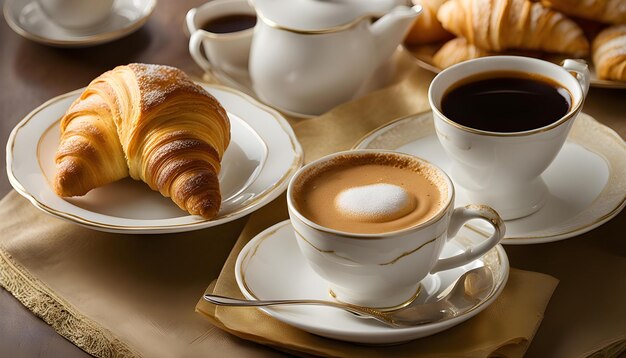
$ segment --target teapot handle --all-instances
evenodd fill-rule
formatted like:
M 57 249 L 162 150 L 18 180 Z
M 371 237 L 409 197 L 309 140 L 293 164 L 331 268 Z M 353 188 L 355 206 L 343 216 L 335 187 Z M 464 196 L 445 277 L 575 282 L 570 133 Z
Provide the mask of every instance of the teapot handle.
M 201 51 L 202 41 L 204 38 L 204 30 L 196 30 L 191 36 L 189 43 L 189 51 L 194 61 L 206 72 L 211 71 L 213 66 L 211 64 Z

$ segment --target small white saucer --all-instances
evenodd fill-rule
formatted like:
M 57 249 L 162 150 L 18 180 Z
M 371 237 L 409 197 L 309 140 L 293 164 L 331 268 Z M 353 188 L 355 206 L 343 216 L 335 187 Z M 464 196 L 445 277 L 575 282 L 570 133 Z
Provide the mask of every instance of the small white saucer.
M 550 242 L 568 238 L 582 234 L 606 222 L 618 214 L 626 204 L 626 143 L 616 132 L 598 122 L 588 115 L 581 113 L 576 120 L 563 148 L 542 176 L 550 191 L 550 195 L 544 207 L 530 216 L 506 222 L 506 236 L 502 244 L 532 244 Z M 387 149 L 412 154 L 430 161 L 449 173 L 452 164 L 438 140 L 435 132 L 431 111 L 396 120 L 366 135 L 354 148 Z M 489 227 L 479 222 L 465 225 L 481 237 L 487 235 Z M 457 188 L 456 206 L 468 204 L 463 192 Z
M 267 204 L 280 195 L 286 188 L 290 178 L 299 168 L 303 161 L 302 149 L 287 121 L 276 111 L 239 92 L 226 87 L 199 83 L 221 103 L 228 113 L 231 126 L 231 141 L 222 159 L 219 177 L 222 203 L 218 216 L 210 220 L 183 211 L 169 199 L 140 182 L 127 178 L 94 189 L 82 197 L 62 198 L 56 195 L 50 184 L 56 172 L 54 156 L 60 139 L 60 119 L 74 100 L 82 93 L 81 89 L 51 99 L 26 116 L 13 130 L 7 143 L 7 176 L 16 191 L 31 201 L 34 206 L 49 214 L 95 230 L 131 234 L 171 233 L 195 230 L 217 226 L 247 215 Z
M 502 247 L 498 245 L 481 258 L 469 264 L 459 268 L 427 276 L 422 282 L 423 286 L 422 292 L 418 298 L 419 302 L 429 301 L 440 293 L 466 271 L 483 266 L 489 266 L 494 276 L 494 282 L 489 295 L 473 309 L 447 320 L 405 328 L 391 328 L 373 320 L 358 318 L 351 314 L 331 307 L 315 306 L 297 306 L 266 308 L 261 309 L 271 316 L 283 322 L 311 333 L 330 338 L 359 343 L 376 345 L 400 343 L 437 333 L 468 320 L 489 306 L 501 292 L 508 278 L 509 268 L 508 259 Z M 251 240 L 241 251 L 236 262 L 235 272 L 238 285 L 246 298 L 251 299 L 316 299 L 331 300 L 326 282 L 311 269 L 300 252 L 291 224 L 288 220 L 270 227 Z M 461 252 L 473 241 L 468 239 L 453 240 L 444 249 L 443 256 L 450 256 Z
M 101 24 L 87 29 L 73 30 L 62 27 L 53 22 L 44 14 L 36 0 L 7 0 L 3 7 L 4 16 L 9 26 L 18 34 L 28 39 L 47 45 L 59 47 L 87 47 L 112 41 L 127 35 L 139 29 L 147 20 L 156 6 L 156 0 L 115 0 L 110 17 Z

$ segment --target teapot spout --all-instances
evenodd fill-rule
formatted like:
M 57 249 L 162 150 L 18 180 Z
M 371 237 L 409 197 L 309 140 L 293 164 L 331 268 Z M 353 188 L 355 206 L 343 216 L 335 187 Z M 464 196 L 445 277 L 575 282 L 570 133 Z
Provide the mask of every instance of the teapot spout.
M 380 64 L 385 60 L 390 57 L 399 44 L 401 43 L 416 17 L 421 13 L 422 8 L 419 4 L 412 7 L 402 6 L 398 6 L 371 25 L 371 31 L 373 35 L 376 46 L 378 58 L 376 64 Z

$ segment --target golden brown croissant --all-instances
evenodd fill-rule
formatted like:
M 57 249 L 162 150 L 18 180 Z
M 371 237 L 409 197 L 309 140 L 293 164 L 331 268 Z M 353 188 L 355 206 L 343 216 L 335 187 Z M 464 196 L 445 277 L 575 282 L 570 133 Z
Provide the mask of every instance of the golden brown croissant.
M 459 36 L 465 37 L 469 42 L 485 50 L 492 51 L 503 51 L 509 49 L 515 49 L 538 50 L 580 56 L 588 55 L 589 44 L 579 26 L 574 22 L 558 12 L 545 8 L 540 3 L 534 3 L 528 0 L 451 0 L 442 5 L 438 13 L 438 18 L 445 29 Z
M 110 108 L 104 99 L 88 87 L 77 100 L 75 100 L 61 120 L 61 137 L 55 160 L 57 168 L 54 184 L 54 189 L 57 194 L 64 197 L 84 195 L 93 188 L 113 182 L 128 176 L 128 169 L 117 133 Z
M 216 99 L 190 80 L 182 71 L 167 66 L 136 64 L 114 68 L 93 80 L 82 95 L 72 106 L 62 121 L 62 136 L 57 157 L 57 174 L 55 178 L 55 189 L 60 196 L 81 195 L 93 188 L 121 178 L 129 174 L 133 179 L 145 181 L 151 188 L 172 199 L 183 210 L 209 218 L 217 215 L 221 202 L 218 178 L 221 158 L 230 140 L 230 125 L 226 113 Z M 88 144 L 78 146 L 65 143 L 71 137 L 66 131 L 76 121 L 89 123 L 90 127 L 102 128 L 100 135 L 88 128 L 84 141 L 91 144 L 96 137 L 116 138 L 108 143 L 118 150 L 108 150 L 108 156 L 102 155 L 102 161 L 92 161 L 93 151 Z M 67 169 L 73 166 L 66 164 L 67 160 L 88 162 L 91 170 L 73 171 Z M 81 191 L 75 191 L 71 186 L 80 183 Z M 98 104 L 96 114 L 92 114 L 94 102 Z M 120 171 L 120 161 L 125 164 L 124 172 Z M 108 180 L 94 179 L 100 176 Z M 103 126 L 97 122 L 110 123 Z
M 601 79 L 615 80 L 622 81 L 626 81 L 626 25 L 617 25 L 608 28 L 603 31 L 594 39 L 592 48 L 593 60 L 597 75 Z
M 446 0 L 413 0 L 413 5 L 422 5 L 422 11 L 416 19 L 406 37 L 406 43 L 410 45 L 417 45 L 441 41 L 449 39 L 454 36 L 444 29 L 437 18 L 437 12 L 440 7 Z
M 488 52 L 468 43 L 466 39 L 461 37 L 458 37 L 447 42 L 437 51 L 433 57 L 433 62 L 439 69 L 444 69 L 458 63 L 471 59 L 493 55 L 493 53 Z
M 545 6 L 558 10 L 566 14 L 578 17 L 597 21 L 607 23 L 617 24 L 626 23 L 626 0 L 541 0 Z

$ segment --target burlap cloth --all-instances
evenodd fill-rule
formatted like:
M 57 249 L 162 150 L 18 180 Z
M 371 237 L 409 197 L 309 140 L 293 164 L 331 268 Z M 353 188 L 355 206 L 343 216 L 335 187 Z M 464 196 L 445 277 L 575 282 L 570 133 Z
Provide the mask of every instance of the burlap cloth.
M 395 347 L 375 348 L 354 345 L 317 337 L 285 325 L 254 310 L 229 310 L 200 303 L 197 308 L 204 316 L 193 311 L 208 284 L 218 278 L 208 290 L 230 295 L 240 295 L 232 277 L 234 261 L 238 252 L 251 237 L 271 224 L 286 218 L 284 196 L 252 215 L 248 223 L 242 219 L 214 228 L 187 233 L 164 235 L 121 235 L 92 231 L 41 213 L 15 192 L 10 192 L 0 203 L 0 284 L 62 335 L 87 352 L 99 357 L 130 356 L 158 357 L 243 356 L 282 356 L 279 351 L 263 349 L 247 340 L 269 345 L 294 353 L 333 355 L 389 355 L 482 357 L 492 355 L 516 357 L 524 354 L 540 323 L 545 309 L 556 285 L 556 280 L 546 275 L 513 269 L 503 294 L 489 308 L 471 320 L 444 333 Z M 400 53 L 392 85 L 334 109 L 321 117 L 300 121 L 291 120 L 309 161 L 327 153 L 348 148 L 365 133 L 395 118 L 427 109 L 426 91 L 432 75 L 413 66 Z M 617 340 L 600 336 L 585 347 L 577 348 L 576 354 L 596 351 Z M 217 326 L 246 339 L 242 340 L 224 333 Z

